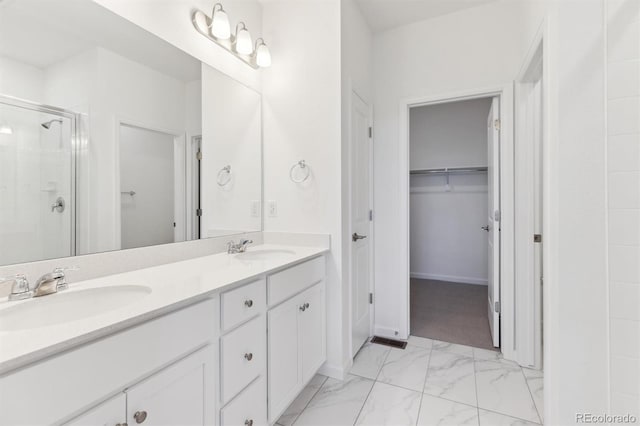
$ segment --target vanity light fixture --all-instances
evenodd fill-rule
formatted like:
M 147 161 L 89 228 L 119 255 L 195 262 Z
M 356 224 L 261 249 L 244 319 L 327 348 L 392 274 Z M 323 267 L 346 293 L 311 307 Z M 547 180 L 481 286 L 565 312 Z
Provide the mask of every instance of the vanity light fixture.
M 239 22 L 236 27 L 235 37 L 234 38 L 235 42 L 234 44 L 236 52 L 240 54 L 247 55 L 251 55 L 253 52 L 253 44 L 251 36 L 244 22 Z
M 245 23 L 241 21 L 236 26 L 235 33 L 231 34 L 229 19 L 221 3 L 216 3 L 212 10 L 212 16 L 210 17 L 200 10 L 196 10 L 192 16 L 192 22 L 196 30 L 202 35 L 230 52 L 239 59 L 256 69 L 271 66 L 271 56 L 268 47 L 262 38 L 258 38 L 254 47 L 253 41 L 250 33 Z
M 223 40 L 228 40 L 231 36 L 229 19 L 221 4 L 220 3 L 216 3 L 213 8 L 210 28 L 212 36 L 218 39 Z
M 254 54 L 255 56 L 255 61 L 258 66 L 264 68 L 271 66 L 271 57 L 270 52 L 266 44 L 262 38 L 258 38 L 256 41 Z

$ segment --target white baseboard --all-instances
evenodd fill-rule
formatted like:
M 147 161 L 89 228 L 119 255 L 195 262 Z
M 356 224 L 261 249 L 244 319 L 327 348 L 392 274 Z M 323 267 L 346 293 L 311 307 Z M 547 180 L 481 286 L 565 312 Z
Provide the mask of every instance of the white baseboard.
M 411 272 L 410 275 L 411 278 L 422 279 L 426 279 L 442 281 L 459 283 L 479 285 L 488 285 L 488 280 L 480 278 L 457 276 L 446 275 L 442 275 L 427 273 L 415 272 Z

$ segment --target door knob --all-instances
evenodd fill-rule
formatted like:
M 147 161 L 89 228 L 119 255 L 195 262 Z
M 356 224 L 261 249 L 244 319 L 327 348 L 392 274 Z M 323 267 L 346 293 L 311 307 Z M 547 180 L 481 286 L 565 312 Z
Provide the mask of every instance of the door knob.
M 352 241 L 355 242 L 359 240 L 367 238 L 367 236 L 365 235 L 360 235 L 357 233 L 353 233 L 352 236 Z
M 253 354 L 251 353 L 245 353 L 245 355 L 244 356 L 247 361 L 251 361 L 253 358 Z
M 251 300 L 247 300 L 244 302 L 245 306 L 249 308 L 253 306 L 253 301 Z
M 147 416 L 147 412 L 145 411 L 137 411 L 133 416 L 136 422 L 136 423 L 140 424 L 144 422 L 146 420 Z
M 251 419 L 249 419 L 244 422 L 244 424 L 247 426 L 253 426 L 254 421 Z
M 490 228 L 488 224 L 487 226 L 485 226 L 481 227 L 481 229 L 487 232 L 489 232 Z

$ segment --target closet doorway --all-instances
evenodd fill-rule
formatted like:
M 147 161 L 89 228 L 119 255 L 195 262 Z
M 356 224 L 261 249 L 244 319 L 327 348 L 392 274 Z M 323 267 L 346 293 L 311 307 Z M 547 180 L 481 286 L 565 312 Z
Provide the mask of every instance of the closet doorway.
M 496 95 L 431 104 L 411 106 L 409 110 L 409 176 L 410 314 L 410 335 L 487 349 L 500 348 L 500 98 Z

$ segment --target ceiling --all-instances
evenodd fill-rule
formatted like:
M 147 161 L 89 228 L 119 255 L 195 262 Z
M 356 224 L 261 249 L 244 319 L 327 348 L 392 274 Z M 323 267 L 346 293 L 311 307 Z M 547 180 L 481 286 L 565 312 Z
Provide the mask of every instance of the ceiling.
M 475 7 L 498 0 L 356 0 L 365 18 L 373 32 L 379 32 L 416 22 L 440 16 Z
M 96 47 L 101 47 L 178 79 L 185 81 L 200 79 L 200 62 L 194 58 L 152 34 L 107 10 L 92 1 L 84 0 L 0 0 L 0 55 L 43 69 L 68 58 Z

